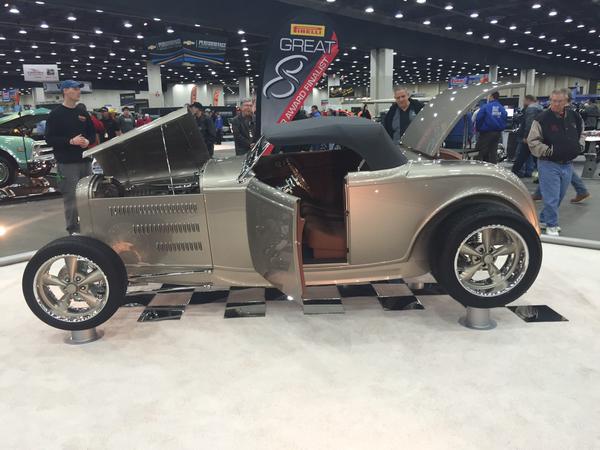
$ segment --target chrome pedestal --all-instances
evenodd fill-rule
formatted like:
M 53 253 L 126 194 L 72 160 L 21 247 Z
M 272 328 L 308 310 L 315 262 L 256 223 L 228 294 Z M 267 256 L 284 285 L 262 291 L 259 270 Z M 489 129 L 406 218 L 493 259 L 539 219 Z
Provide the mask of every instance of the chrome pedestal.
M 104 332 L 95 328 L 83 330 L 77 330 L 71 331 L 71 333 L 64 338 L 64 343 L 71 345 L 79 345 L 88 343 L 93 342 L 100 339 L 104 334 Z
M 460 324 L 468 328 L 478 330 L 490 330 L 496 328 L 497 324 L 494 320 L 491 319 L 491 310 L 478 308 L 466 307 L 466 315 L 462 317 L 459 321 Z

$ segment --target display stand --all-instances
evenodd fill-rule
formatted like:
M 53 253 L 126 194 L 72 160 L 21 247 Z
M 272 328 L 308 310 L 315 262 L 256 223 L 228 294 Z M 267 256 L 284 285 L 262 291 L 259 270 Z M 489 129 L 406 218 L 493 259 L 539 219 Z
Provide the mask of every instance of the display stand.
M 412 291 L 414 291 L 423 290 L 425 287 L 425 283 L 423 282 L 410 282 L 406 284 L 408 284 L 408 288 Z
M 93 342 L 100 339 L 104 334 L 104 332 L 95 328 L 83 330 L 73 330 L 70 334 L 65 337 L 64 342 L 70 345 L 79 345 L 88 343 Z
M 493 329 L 498 325 L 495 321 L 491 319 L 491 310 L 487 309 L 467 307 L 466 310 L 466 315 L 462 317 L 459 321 L 459 323 L 467 328 L 478 330 L 489 330 Z

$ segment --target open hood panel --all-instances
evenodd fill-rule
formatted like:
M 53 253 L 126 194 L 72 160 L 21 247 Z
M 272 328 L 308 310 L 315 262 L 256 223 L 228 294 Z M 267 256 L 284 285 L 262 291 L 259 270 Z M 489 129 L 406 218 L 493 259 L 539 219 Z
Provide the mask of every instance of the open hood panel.
M 437 155 L 445 139 L 463 116 L 481 100 L 486 98 L 492 92 L 505 89 L 522 88 L 525 84 L 505 83 L 487 83 L 446 90 L 435 97 L 426 105 L 409 126 L 402 139 L 402 146 L 408 149 L 417 151 L 433 157 Z
M 194 118 L 187 110 L 183 108 L 148 124 L 124 134 L 84 152 L 84 157 L 94 157 L 102 167 L 105 175 L 114 177 L 123 182 L 137 183 L 148 181 L 187 177 L 199 172 L 209 158 L 208 152 Z

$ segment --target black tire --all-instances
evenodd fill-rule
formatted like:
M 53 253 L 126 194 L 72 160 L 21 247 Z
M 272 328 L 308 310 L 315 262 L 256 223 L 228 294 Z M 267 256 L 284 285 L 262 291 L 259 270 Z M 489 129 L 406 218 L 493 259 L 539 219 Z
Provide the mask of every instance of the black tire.
M 452 215 L 437 228 L 434 243 L 437 243 L 437 253 L 435 247 L 430 253 L 430 263 L 433 275 L 452 297 L 463 305 L 478 308 L 486 308 L 503 307 L 521 297 L 531 286 L 537 277 L 541 266 L 542 256 L 542 247 L 537 231 L 524 217 L 509 208 L 498 205 L 480 205 L 465 211 L 461 211 Z M 521 280 L 510 291 L 494 296 L 480 296 L 466 289 L 458 279 L 454 266 L 455 260 L 459 247 L 467 237 L 477 230 L 488 225 L 500 225 L 510 228 L 523 238 L 529 254 L 529 264 Z
M 108 246 L 102 242 L 88 237 L 80 236 L 68 236 L 54 241 L 39 250 L 29 262 L 23 276 L 22 287 L 25 299 L 29 307 L 38 318 L 50 326 L 63 330 L 85 330 L 101 325 L 109 319 L 124 302 L 127 286 L 127 274 L 123 263 L 119 256 Z M 34 280 L 37 272 L 46 261 L 60 255 L 77 255 L 89 259 L 102 270 L 108 282 L 109 293 L 105 306 L 91 318 L 82 321 L 72 322 L 61 320 L 53 317 L 41 307 L 36 298 Z
M 15 162 L 10 158 L 4 155 L 0 154 L 0 175 L 4 172 L 8 174 L 5 176 L 0 176 L 0 188 L 12 185 L 15 182 L 17 174 L 17 166 Z

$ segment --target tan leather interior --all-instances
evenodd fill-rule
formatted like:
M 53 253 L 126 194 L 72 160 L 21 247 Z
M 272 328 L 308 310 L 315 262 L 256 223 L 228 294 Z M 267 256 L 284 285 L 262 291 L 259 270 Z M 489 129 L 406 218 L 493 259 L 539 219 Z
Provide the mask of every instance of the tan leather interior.
M 463 158 L 463 154 L 453 150 L 451 150 L 444 148 L 440 148 L 439 155 L 439 159 L 446 160 L 462 160 Z
M 341 221 L 326 220 L 317 216 L 307 216 L 304 231 L 304 241 L 313 251 L 313 255 L 315 259 L 332 259 L 345 258 L 347 249 L 345 223 Z

